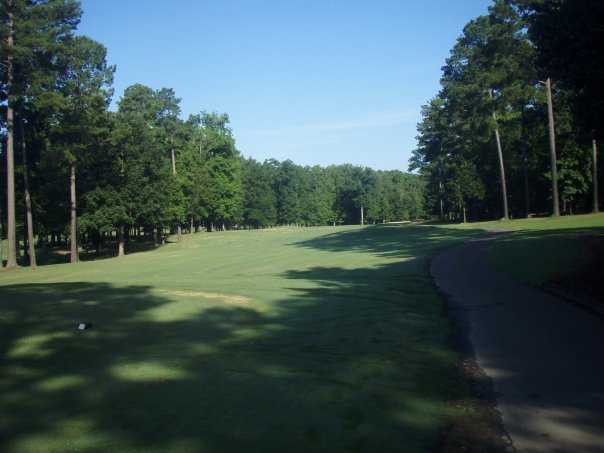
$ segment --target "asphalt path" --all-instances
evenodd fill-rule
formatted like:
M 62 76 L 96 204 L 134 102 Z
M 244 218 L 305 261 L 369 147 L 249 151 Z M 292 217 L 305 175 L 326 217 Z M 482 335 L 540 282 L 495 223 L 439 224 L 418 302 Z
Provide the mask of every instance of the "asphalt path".
M 581 308 L 540 290 L 521 283 L 492 268 L 487 259 L 489 248 L 496 236 L 473 240 L 444 252 L 432 260 L 431 272 L 439 288 L 449 297 L 449 313 L 458 323 L 465 346 L 492 381 L 498 407 L 502 414 L 503 424 L 518 452 L 604 452 L 604 323 L 602 319 Z

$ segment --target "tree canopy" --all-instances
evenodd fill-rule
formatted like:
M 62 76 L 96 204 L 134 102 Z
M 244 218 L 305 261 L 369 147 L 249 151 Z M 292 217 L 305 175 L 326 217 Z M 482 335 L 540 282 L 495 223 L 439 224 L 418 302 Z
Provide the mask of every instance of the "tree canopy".
M 110 109 L 115 68 L 107 62 L 107 49 L 100 43 L 75 33 L 82 14 L 80 3 L 74 0 L 2 0 L 0 28 L 3 61 L 0 89 L 4 103 L 1 128 L 4 141 L 3 156 L 7 164 L 0 193 L 3 201 L 0 237 L 10 232 L 8 248 L 16 251 L 17 244 L 37 241 L 37 246 L 71 245 L 71 261 L 76 261 L 80 250 L 98 252 L 108 246 L 121 255 L 134 238 L 158 243 L 170 232 L 241 228 L 260 228 L 281 225 L 328 225 L 360 222 L 362 213 L 365 221 L 378 222 L 420 218 L 423 214 L 423 181 L 419 176 L 398 171 L 379 171 L 348 165 L 309 167 L 270 159 L 262 163 L 243 156 L 236 144 L 228 113 L 202 111 L 183 119 L 180 99 L 172 88 L 154 88 L 139 84 L 128 86 L 117 101 L 117 110 Z M 28 222 L 21 221 L 21 192 L 29 193 Z M 35 262 L 35 247 L 23 253 L 23 262 Z M 28 230 L 32 233 L 26 240 L 17 240 Z
M 427 210 L 443 218 L 463 219 L 467 210 L 472 219 L 505 217 L 501 200 L 502 192 L 514 217 L 548 213 L 552 198 L 550 190 L 551 171 L 548 141 L 548 123 L 545 78 L 554 79 L 553 100 L 555 116 L 560 195 L 565 213 L 591 210 L 591 140 L 600 138 L 602 95 L 600 56 L 594 43 L 601 42 L 602 3 L 595 1 L 576 2 L 568 0 L 545 1 L 495 0 L 486 15 L 475 18 L 466 25 L 442 68 L 441 91 L 422 108 L 422 119 L 418 126 L 418 144 L 410 160 L 410 169 L 419 171 L 425 179 Z M 497 161 L 497 139 L 502 144 L 501 171 Z M 505 181 L 511 189 L 505 193 Z

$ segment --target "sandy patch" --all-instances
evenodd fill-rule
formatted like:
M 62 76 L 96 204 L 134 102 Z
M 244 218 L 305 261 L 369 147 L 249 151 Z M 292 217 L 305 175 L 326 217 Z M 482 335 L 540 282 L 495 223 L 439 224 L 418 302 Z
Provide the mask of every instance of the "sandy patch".
M 192 298 L 199 297 L 212 300 L 217 300 L 221 302 L 232 304 L 247 304 L 251 302 L 250 298 L 244 296 L 233 294 L 216 293 L 200 291 L 174 290 L 160 290 L 159 292 L 173 296 L 179 297 Z

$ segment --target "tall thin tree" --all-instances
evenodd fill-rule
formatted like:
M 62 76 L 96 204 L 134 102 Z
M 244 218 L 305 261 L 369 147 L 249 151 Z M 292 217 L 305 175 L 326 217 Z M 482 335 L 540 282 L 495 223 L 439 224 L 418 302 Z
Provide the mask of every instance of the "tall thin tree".
M 551 79 L 548 77 L 545 83 L 547 95 L 548 111 L 549 137 L 550 150 L 551 170 L 552 200 L 553 198 L 553 217 L 559 217 L 560 215 L 558 188 L 557 159 L 556 154 L 555 129 L 554 120 L 553 105 L 551 87 Z
M 26 212 L 27 242 L 28 246 L 29 264 L 34 269 L 37 265 L 34 237 L 32 207 L 29 183 L 29 171 L 26 140 L 25 138 L 24 121 L 23 115 L 22 114 L 19 122 L 20 128 L 20 134 L 22 155 L 23 171 L 24 195 Z
M 13 87 L 13 51 L 14 43 L 13 39 L 14 31 L 14 23 L 13 18 L 14 4 L 13 0 L 5 1 L 7 20 L 6 55 L 6 87 L 8 95 L 7 112 L 7 145 L 6 149 L 7 157 L 7 261 L 6 268 L 13 268 L 17 266 L 17 252 L 16 229 L 15 204 L 14 150 L 14 114 L 13 105 L 15 101 L 12 91 Z
M 79 260 L 78 248 L 77 233 L 77 221 L 76 198 L 76 175 L 75 162 L 72 162 L 70 166 L 70 263 L 77 263 Z
M 492 111 L 492 116 L 494 124 L 494 128 L 495 138 L 497 149 L 500 173 L 500 179 L 502 191 L 502 199 L 503 215 L 503 219 L 508 220 L 509 216 L 507 193 L 507 188 L 504 163 L 501 143 L 498 124 L 497 117 L 494 107 Z M 493 94 L 491 89 L 489 92 L 492 101 L 493 99 Z
M 592 173 L 593 189 L 593 212 L 598 214 L 599 210 L 599 205 L 598 182 L 598 164 L 597 147 L 597 143 L 594 138 L 592 141 Z
M 175 137 L 171 136 L 171 160 L 172 174 L 175 179 L 177 174 L 176 165 L 176 160 L 174 144 L 174 138 Z M 179 241 L 182 235 L 182 227 L 180 221 L 177 224 L 177 234 Z

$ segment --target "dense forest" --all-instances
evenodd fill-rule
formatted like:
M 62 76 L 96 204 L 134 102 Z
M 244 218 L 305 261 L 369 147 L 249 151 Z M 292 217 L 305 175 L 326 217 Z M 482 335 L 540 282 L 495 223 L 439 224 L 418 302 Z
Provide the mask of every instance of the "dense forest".
M 410 169 L 419 171 L 426 181 L 426 210 L 444 219 L 453 220 L 502 218 L 598 211 L 598 187 L 602 187 L 602 173 L 597 166 L 598 145 L 604 137 L 604 57 L 601 50 L 604 46 L 604 2 L 597 0 L 495 0 L 486 15 L 478 17 L 467 24 L 442 68 L 441 91 L 422 108 L 422 120 L 418 127 L 418 146 L 411 158 Z
M 108 64 L 104 45 L 75 33 L 83 11 L 76 0 L 1 0 L 2 70 L 1 74 L 3 158 L 0 238 L 7 237 L 7 268 L 26 263 L 36 266 L 36 248 L 70 246 L 70 262 L 77 262 L 80 252 L 109 250 L 121 256 L 134 241 L 160 244 L 168 233 L 180 234 L 202 230 L 269 227 L 279 225 L 328 225 L 413 219 L 423 216 L 424 181 L 419 175 L 393 171 L 380 171 L 348 165 L 304 167 L 289 161 L 268 160 L 263 163 L 244 158 L 237 147 L 227 114 L 203 112 L 182 119 L 178 95 L 170 88 L 155 89 L 138 84 L 128 87 L 119 99 L 115 111 L 110 108 L 115 67 Z

